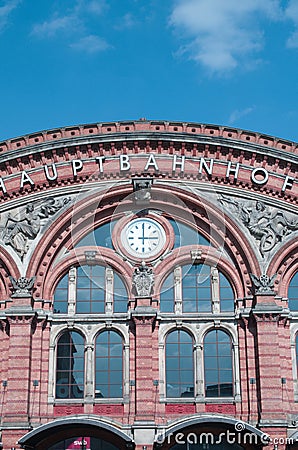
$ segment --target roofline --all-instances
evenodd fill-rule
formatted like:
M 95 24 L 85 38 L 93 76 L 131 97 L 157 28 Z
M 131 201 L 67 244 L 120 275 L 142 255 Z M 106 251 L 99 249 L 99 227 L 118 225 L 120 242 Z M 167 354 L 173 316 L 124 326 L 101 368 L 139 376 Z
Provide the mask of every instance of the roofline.
M 136 121 L 102 122 L 97 122 L 89 124 L 82 124 L 56 128 L 34 132 L 0 142 L 0 154 L 7 151 L 12 150 L 22 149 L 29 146 L 37 146 L 48 141 L 52 146 L 56 142 L 74 139 L 75 140 L 81 137 L 105 135 L 106 137 L 124 134 L 127 138 L 137 132 L 143 134 L 150 133 L 152 137 L 170 134 L 207 137 L 211 140 L 218 138 L 225 138 L 232 141 L 259 145 L 269 148 L 274 148 L 288 152 L 298 152 L 298 143 L 261 133 L 220 125 L 191 122 L 185 122 L 141 119 Z

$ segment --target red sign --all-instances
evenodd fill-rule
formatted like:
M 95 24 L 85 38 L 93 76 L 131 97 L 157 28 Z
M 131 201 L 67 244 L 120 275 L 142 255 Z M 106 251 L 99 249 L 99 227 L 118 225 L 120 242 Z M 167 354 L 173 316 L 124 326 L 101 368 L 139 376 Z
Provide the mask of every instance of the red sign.
M 76 437 L 78 438 L 74 438 L 74 440 L 68 444 L 67 449 L 68 450 L 91 450 L 90 443 L 90 437 Z

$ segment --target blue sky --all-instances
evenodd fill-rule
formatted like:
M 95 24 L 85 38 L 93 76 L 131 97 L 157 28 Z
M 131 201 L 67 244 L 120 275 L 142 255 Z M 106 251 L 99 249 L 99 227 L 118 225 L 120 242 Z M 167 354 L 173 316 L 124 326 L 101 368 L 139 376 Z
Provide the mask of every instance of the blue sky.
M 298 0 L 52 0 L 0 0 L 0 91 L 1 95 L 0 140 L 36 131 L 75 124 L 109 121 L 146 119 L 210 123 L 246 129 L 298 141 Z

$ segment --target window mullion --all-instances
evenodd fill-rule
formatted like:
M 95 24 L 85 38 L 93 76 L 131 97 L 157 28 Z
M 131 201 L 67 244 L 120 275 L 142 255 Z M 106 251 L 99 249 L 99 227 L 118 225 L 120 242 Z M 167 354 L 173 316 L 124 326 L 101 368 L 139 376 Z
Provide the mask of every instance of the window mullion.
M 77 275 L 77 271 L 76 267 L 71 267 L 69 271 L 68 280 L 68 314 L 73 316 L 76 312 L 76 287 Z

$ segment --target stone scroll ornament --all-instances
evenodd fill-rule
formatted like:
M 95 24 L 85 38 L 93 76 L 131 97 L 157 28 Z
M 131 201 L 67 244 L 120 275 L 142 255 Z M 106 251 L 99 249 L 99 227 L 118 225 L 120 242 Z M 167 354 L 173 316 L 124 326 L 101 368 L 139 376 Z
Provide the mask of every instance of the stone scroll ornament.
M 288 218 L 283 212 L 274 208 L 270 208 L 260 201 L 239 201 L 231 198 L 225 195 L 221 195 L 219 202 L 226 205 L 231 210 L 232 210 L 249 231 L 252 236 L 259 242 L 259 250 L 263 258 L 265 253 L 270 251 L 287 236 L 298 229 L 298 220 Z
M 143 260 L 142 263 L 140 267 L 135 268 L 132 281 L 135 292 L 137 296 L 142 297 L 146 297 L 151 295 L 153 290 L 154 282 L 154 276 L 152 268 L 148 267 Z
M 24 208 L 20 210 L 18 216 L 12 216 L 9 212 L 6 218 L 6 222 L 3 227 L 2 238 L 4 243 L 11 246 L 19 255 L 22 261 L 28 251 L 30 242 L 36 238 L 39 232 L 41 227 L 49 217 L 54 215 L 68 203 L 70 202 L 70 197 L 61 199 L 57 199 L 50 197 L 41 202 L 31 203 Z

